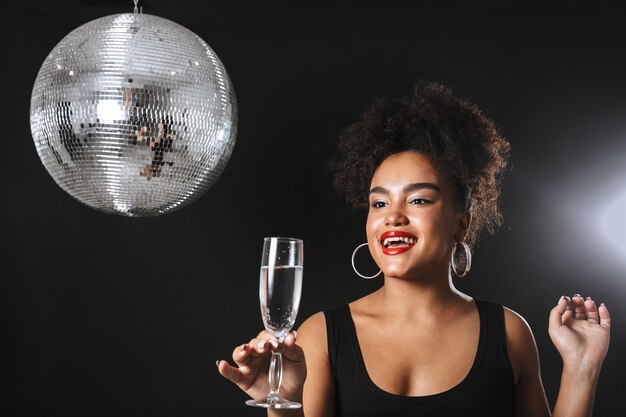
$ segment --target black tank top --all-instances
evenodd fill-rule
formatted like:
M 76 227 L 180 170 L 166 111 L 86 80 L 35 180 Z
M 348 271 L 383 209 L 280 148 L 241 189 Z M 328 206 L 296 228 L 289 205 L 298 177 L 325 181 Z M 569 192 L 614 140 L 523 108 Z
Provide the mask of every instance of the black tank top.
M 480 332 L 477 352 L 472 366 L 466 377 L 457 385 L 446 391 L 432 395 L 413 397 L 391 394 L 381 389 L 373 383 L 367 373 L 349 307 L 345 305 L 325 310 L 329 359 L 335 381 L 335 417 L 367 417 L 371 416 L 384 417 L 424 416 L 433 417 L 493 416 L 504 417 L 513 415 L 513 374 L 507 351 L 504 322 L 504 317 L 502 305 L 475 299 L 480 319 Z

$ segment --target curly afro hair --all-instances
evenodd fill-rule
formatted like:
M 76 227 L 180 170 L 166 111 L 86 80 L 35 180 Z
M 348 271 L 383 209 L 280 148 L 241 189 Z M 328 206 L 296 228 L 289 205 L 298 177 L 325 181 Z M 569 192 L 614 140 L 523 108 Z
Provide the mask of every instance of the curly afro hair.
M 483 228 L 492 233 L 502 222 L 502 216 L 499 206 L 502 174 L 506 166 L 510 148 L 509 142 L 498 133 L 492 121 L 485 117 L 479 109 L 467 100 L 456 97 L 449 87 L 430 81 L 418 81 L 412 97 L 376 99 L 362 115 L 359 120 L 345 129 L 340 136 L 338 156 L 330 163 L 336 189 L 344 194 L 353 207 L 367 207 L 370 182 L 377 167 L 389 156 L 404 151 L 415 151 L 427 157 L 439 172 L 445 175 L 456 188 L 458 210 L 469 210 L 472 218 L 465 242 L 474 247 Z

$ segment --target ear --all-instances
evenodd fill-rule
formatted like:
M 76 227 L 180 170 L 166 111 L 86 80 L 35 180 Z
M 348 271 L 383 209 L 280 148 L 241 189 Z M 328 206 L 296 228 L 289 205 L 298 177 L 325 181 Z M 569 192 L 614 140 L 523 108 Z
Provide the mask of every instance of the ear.
M 455 235 L 455 241 L 460 242 L 464 241 L 470 226 L 471 222 L 471 215 L 469 211 L 470 210 L 466 210 L 458 213 L 457 218 L 457 227 Z

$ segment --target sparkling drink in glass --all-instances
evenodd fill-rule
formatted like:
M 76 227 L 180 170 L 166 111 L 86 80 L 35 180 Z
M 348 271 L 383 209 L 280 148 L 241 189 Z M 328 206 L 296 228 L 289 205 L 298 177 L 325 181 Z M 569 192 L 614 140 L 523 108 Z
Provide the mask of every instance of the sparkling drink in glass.
M 301 239 L 274 237 L 266 237 L 264 241 L 259 283 L 259 295 L 262 319 L 266 331 L 278 339 L 281 344 L 295 322 L 300 302 L 303 276 L 303 243 Z M 246 405 L 268 408 L 300 408 L 301 404 L 281 397 L 279 392 L 282 378 L 282 354 L 278 351 L 273 351 L 268 374 L 270 391 L 267 397 L 259 400 L 247 400 Z

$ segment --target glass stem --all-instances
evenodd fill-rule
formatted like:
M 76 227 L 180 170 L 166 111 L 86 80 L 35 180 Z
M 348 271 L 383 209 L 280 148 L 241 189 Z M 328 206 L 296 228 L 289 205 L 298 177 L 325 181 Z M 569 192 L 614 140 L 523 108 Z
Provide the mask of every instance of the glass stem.
M 280 398 L 279 396 L 279 392 L 282 380 L 282 357 L 281 353 L 273 351 L 272 353 L 269 371 L 269 384 L 270 392 L 268 398 L 276 400 Z

